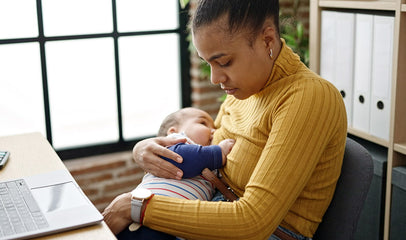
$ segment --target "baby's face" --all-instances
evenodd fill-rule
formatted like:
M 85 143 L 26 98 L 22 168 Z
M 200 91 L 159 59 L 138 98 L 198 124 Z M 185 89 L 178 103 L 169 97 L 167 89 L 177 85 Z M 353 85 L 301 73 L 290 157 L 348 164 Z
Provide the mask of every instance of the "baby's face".
M 197 144 L 206 146 L 211 144 L 212 139 L 214 131 L 214 122 L 210 115 L 204 111 L 198 109 L 192 108 L 188 108 L 183 110 L 183 116 L 181 120 L 183 122 L 179 128 L 179 132 L 183 132 L 193 141 Z

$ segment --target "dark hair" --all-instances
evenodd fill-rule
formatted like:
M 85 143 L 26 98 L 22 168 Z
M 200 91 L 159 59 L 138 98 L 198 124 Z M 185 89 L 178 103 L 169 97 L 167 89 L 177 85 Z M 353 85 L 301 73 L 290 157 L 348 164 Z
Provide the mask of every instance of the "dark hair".
M 204 0 L 199 0 L 197 8 L 191 19 L 192 28 L 194 32 L 200 27 L 208 25 L 214 21 L 227 14 L 228 14 L 228 30 L 230 34 L 234 33 L 239 30 L 249 30 L 251 34 L 250 39 L 251 40 L 260 32 L 266 19 L 272 18 L 278 34 L 279 36 L 279 0 Z
M 165 118 L 161 124 L 157 135 L 158 137 L 163 136 L 167 136 L 168 129 L 173 126 L 178 126 L 179 124 L 180 117 L 179 114 L 181 110 L 179 110 L 170 114 Z

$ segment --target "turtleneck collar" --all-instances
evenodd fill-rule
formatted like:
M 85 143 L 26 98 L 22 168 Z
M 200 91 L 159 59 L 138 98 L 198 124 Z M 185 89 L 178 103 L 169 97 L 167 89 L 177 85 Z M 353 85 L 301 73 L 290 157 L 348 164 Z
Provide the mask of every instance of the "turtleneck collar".
M 281 45 L 281 50 L 275 61 L 269 78 L 267 82 L 261 91 L 266 88 L 273 83 L 285 77 L 295 73 L 301 65 L 300 57 L 296 54 L 294 53 L 290 47 L 288 47 L 284 39 L 281 38 L 282 46 Z

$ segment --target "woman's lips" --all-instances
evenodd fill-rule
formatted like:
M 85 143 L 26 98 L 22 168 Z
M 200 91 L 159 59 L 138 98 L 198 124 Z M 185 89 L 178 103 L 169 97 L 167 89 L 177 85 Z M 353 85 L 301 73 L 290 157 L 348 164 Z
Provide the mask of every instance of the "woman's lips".
M 225 94 L 232 95 L 238 90 L 235 88 L 223 88 L 223 90 L 227 93 Z

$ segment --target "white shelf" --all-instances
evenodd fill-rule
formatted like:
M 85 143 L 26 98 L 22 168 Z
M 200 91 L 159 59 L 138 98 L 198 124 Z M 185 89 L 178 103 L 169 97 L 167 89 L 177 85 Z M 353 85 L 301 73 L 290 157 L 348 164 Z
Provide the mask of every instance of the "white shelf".
M 406 143 L 397 143 L 395 144 L 394 145 L 394 149 L 395 151 L 400 153 L 406 155 Z
M 361 9 L 372 10 L 395 10 L 398 5 L 397 6 L 395 1 L 381 1 L 383 0 L 373 1 L 366 0 L 358 1 L 348 1 L 344 0 L 340 1 L 336 0 L 320 0 L 319 5 L 320 7 L 331 8 Z M 403 10 L 403 5 L 406 5 L 404 4 L 403 3 L 402 8 Z
M 352 128 L 349 127 L 347 132 L 353 135 L 369 141 L 374 143 L 385 147 L 389 147 L 389 141 L 373 136 L 368 133 Z

